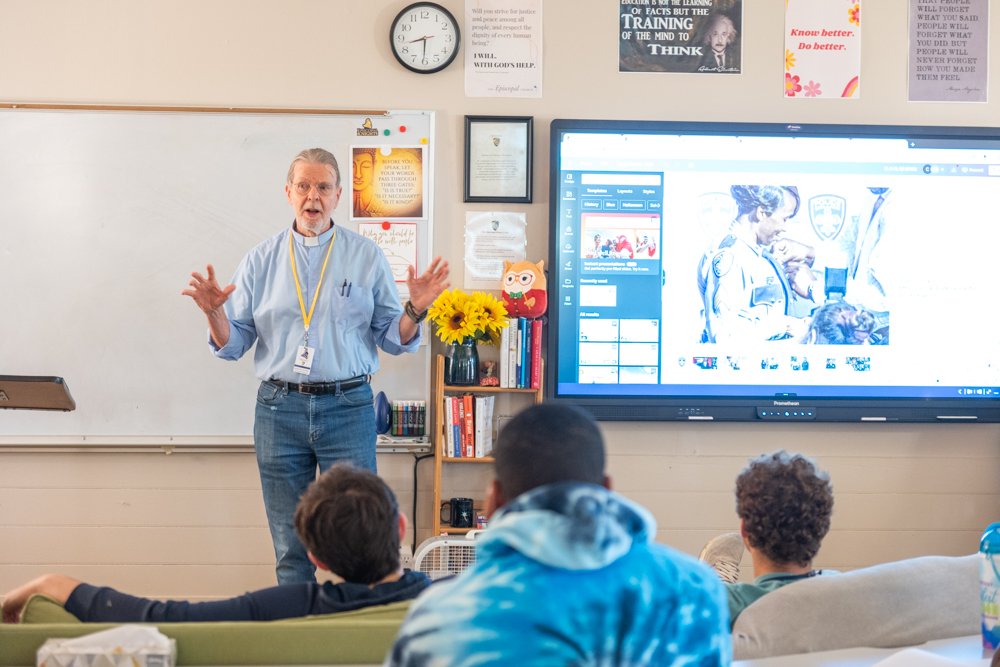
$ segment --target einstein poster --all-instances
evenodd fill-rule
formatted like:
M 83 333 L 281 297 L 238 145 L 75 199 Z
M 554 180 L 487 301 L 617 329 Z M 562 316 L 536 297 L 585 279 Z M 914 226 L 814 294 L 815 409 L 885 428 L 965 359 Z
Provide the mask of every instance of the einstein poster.
M 742 0 L 619 0 L 620 5 L 619 72 L 675 72 L 709 74 L 741 74 L 742 48 Z

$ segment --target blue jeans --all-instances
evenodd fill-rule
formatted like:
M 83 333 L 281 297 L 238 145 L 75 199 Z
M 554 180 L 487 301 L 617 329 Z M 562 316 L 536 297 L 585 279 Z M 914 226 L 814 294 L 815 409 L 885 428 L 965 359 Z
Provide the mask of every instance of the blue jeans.
M 265 507 L 275 552 L 277 582 L 283 584 L 315 580 L 315 570 L 295 532 L 293 518 L 297 502 L 307 487 L 317 477 L 317 465 L 321 473 L 339 461 L 348 461 L 358 468 L 376 471 L 375 441 L 376 431 L 371 385 L 365 384 L 335 394 L 309 395 L 292 392 L 268 382 L 262 382 L 258 391 L 254 429 L 254 439 Z

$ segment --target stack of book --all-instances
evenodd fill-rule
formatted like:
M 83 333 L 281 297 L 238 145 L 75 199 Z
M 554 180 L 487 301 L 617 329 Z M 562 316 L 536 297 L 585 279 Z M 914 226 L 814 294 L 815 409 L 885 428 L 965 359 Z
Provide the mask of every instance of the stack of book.
M 494 396 L 478 396 L 469 393 L 459 396 L 445 396 L 442 414 L 445 436 L 442 440 L 443 453 L 444 457 L 465 458 L 480 458 L 491 455 L 493 448 L 493 432 Z
M 502 330 L 499 348 L 499 375 L 500 387 L 507 388 L 538 389 L 540 385 L 540 372 L 543 325 L 542 319 L 518 318 L 509 318 L 507 328 Z

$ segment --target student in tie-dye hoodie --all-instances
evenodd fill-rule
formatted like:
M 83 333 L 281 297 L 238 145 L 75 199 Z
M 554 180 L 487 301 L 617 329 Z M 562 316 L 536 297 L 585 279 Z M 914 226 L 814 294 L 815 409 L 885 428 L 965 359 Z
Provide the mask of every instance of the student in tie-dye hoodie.
M 731 648 L 726 597 L 717 576 L 705 564 L 653 541 L 656 522 L 646 510 L 609 490 L 602 435 L 591 418 L 575 408 L 542 404 L 529 408 L 512 419 L 500 433 L 494 450 L 496 477 L 489 490 L 488 510 L 495 510 L 488 529 L 477 541 L 477 561 L 458 577 L 432 585 L 413 604 L 385 664 L 390 665 L 675 665 L 713 666 L 730 664 Z

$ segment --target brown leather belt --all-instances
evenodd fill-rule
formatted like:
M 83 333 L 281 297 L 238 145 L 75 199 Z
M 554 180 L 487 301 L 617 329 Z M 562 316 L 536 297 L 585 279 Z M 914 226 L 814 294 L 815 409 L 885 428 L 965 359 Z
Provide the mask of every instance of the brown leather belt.
M 269 383 L 284 389 L 290 392 L 294 392 L 311 395 L 315 395 L 334 394 L 354 388 L 370 382 L 370 375 L 361 375 L 353 378 L 335 382 L 315 383 L 306 383 L 300 384 L 275 380 L 268 380 Z

